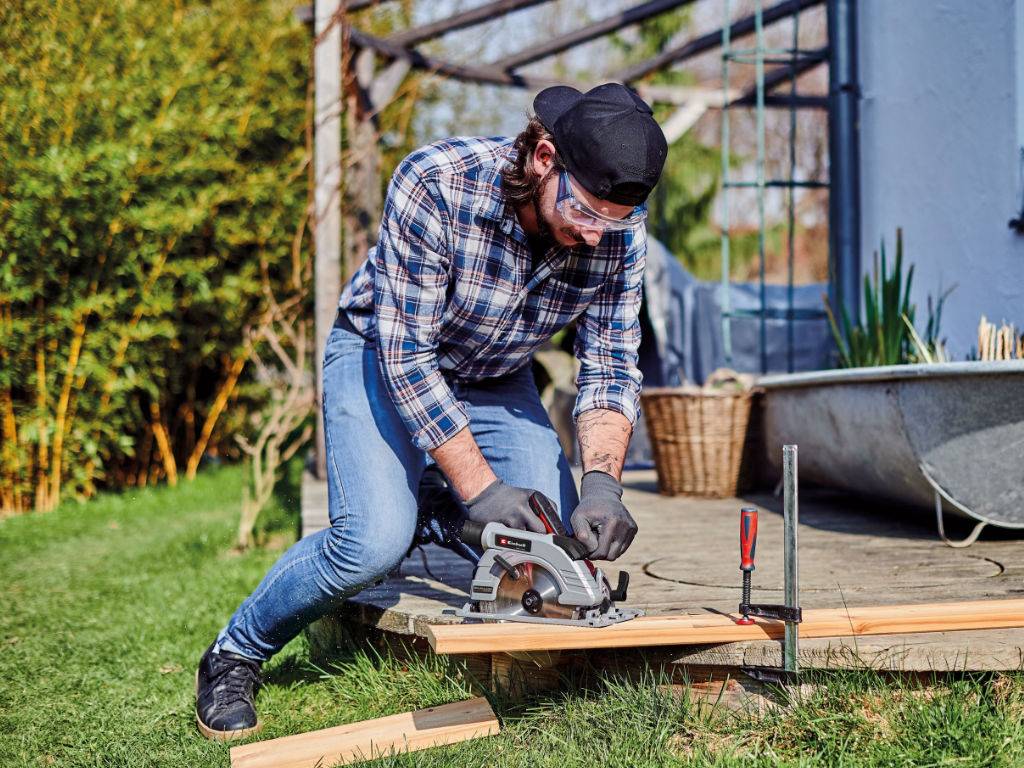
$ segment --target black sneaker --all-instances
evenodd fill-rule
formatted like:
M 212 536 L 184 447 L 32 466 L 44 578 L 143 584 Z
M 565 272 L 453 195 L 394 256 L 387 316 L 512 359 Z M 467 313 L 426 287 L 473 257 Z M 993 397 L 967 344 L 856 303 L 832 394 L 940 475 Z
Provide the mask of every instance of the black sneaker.
M 260 685 L 260 662 L 227 651 L 215 652 L 213 643 L 206 651 L 200 661 L 196 677 L 196 717 L 199 730 L 209 739 L 224 741 L 244 737 L 258 731 L 260 727 L 253 700 Z

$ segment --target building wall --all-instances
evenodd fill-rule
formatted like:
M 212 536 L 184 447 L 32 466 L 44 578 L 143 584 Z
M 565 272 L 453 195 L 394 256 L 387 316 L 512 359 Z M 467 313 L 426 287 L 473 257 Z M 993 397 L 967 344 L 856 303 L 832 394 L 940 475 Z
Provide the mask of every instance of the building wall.
M 913 297 L 917 304 L 918 328 L 924 328 L 927 295 L 956 283 L 943 314 L 942 331 L 954 356 L 961 359 L 976 345 L 977 324 L 982 313 L 995 323 L 1002 319 L 1024 327 L 1024 238 L 1006 225 L 1020 210 L 1020 169 L 1018 95 L 1023 89 L 1017 63 L 1022 0 L 861 0 L 858 11 L 858 50 L 861 91 L 861 228 L 864 270 L 870 270 L 871 254 L 884 236 L 889 254 L 897 226 L 903 227 L 905 254 L 915 265 Z

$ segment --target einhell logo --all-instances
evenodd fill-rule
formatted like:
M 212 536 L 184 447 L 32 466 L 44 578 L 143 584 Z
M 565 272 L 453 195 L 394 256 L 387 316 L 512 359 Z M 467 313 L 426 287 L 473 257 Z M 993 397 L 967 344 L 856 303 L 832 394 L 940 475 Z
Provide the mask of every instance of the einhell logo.
M 513 550 L 527 552 L 531 550 L 531 541 L 502 535 L 496 536 L 496 544 L 500 547 Z

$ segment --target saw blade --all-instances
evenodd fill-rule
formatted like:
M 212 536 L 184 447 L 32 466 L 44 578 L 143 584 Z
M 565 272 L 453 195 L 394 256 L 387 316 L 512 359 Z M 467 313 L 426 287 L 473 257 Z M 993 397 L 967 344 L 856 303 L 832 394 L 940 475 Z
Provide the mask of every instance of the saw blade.
M 578 607 L 558 604 L 559 589 L 558 582 L 547 569 L 535 562 L 529 561 L 518 564 L 519 578 L 514 578 L 508 573 L 503 574 L 498 586 L 496 599 L 492 601 L 480 601 L 479 611 L 512 616 L 532 616 L 544 618 L 577 619 Z

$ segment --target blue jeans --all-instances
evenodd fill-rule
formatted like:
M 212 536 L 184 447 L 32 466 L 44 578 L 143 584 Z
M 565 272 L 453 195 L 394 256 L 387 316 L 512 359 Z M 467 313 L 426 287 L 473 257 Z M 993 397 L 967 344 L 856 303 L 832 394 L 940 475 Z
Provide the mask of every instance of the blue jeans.
M 429 456 L 414 445 L 391 400 L 378 369 L 375 345 L 338 323 L 329 336 L 324 359 L 324 415 L 327 458 L 330 527 L 299 540 L 275 564 L 218 635 L 218 648 L 262 661 L 268 659 L 309 624 L 366 587 L 383 580 L 402 561 L 412 541 L 417 514 L 417 490 Z M 470 383 L 452 381 L 453 394 L 469 409 L 470 429 L 486 460 L 500 479 L 509 484 L 541 491 L 555 503 L 565 523 L 579 500 L 570 467 L 536 389 L 530 366 L 499 378 Z

